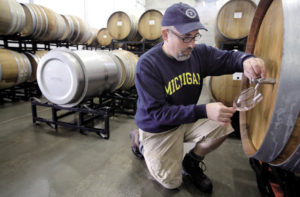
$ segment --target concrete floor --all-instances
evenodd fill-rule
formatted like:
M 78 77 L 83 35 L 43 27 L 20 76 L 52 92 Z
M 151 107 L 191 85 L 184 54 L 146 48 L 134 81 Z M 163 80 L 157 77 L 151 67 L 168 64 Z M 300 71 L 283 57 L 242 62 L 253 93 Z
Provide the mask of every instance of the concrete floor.
M 56 131 L 44 123 L 33 125 L 31 118 L 30 102 L 18 102 L 13 104 L 9 103 L 0 106 L 0 197 L 75 197 L 99 197 L 147 197 L 172 196 L 176 197 L 205 196 L 227 197 L 240 196 L 255 197 L 260 196 L 256 183 L 255 175 L 249 164 L 248 159 L 242 149 L 241 140 L 229 138 L 214 152 L 207 156 L 205 160 L 207 167 L 206 173 L 212 180 L 214 187 L 212 194 L 203 194 L 186 179 L 179 190 L 170 191 L 163 188 L 153 180 L 147 170 L 144 162 L 135 158 L 130 149 L 129 131 L 136 128 L 133 118 L 123 115 L 119 115 L 110 119 L 110 140 L 101 139 L 98 135 L 91 133 L 87 136 L 82 135 L 76 131 L 61 127 Z M 50 117 L 51 111 L 45 108 L 41 108 L 38 113 Z M 185 149 L 186 153 L 194 144 L 186 144 Z

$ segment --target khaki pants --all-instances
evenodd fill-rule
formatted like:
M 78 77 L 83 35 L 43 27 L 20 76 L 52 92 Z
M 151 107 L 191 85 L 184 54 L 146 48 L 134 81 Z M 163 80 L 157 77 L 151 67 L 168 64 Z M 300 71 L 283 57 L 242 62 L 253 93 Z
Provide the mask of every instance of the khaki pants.
M 142 143 L 144 152 L 144 156 L 146 164 L 151 175 L 161 184 L 166 188 L 171 189 L 177 188 L 181 185 L 182 181 L 182 164 L 184 148 L 184 142 L 193 142 L 197 143 L 206 142 L 217 139 L 226 135 L 227 135 L 233 131 L 233 128 L 229 125 L 224 127 L 220 125 L 216 122 L 211 120 L 205 119 L 200 119 L 194 123 L 184 124 L 174 129 L 169 130 L 161 133 L 150 133 L 139 129 L 140 142 Z

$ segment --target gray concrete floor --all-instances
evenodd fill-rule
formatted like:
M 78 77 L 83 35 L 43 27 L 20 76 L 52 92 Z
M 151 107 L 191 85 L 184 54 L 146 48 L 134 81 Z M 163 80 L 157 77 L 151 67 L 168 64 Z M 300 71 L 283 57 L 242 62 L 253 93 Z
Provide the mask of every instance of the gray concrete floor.
M 0 106 L 0 197 L 70 197 L 79 196 L 90 197 L 94 196 L 113 197 L 147 197 L 172 196 L 176 197 L 203 196 L 229 197 L 236 196 L 256 197 L 260 195 L 256 185 L 255 175 L 249 164 L 248 159 L 242 149 L 241 140 L 229 138 L 215 151 L 206 157 L 205 161 L 207 166 L 206 174 L 211 178 L 214 186 L 212 194 L 203 194 L 186 179 L 179 190 L 170 191 L 163 188 L 153 180 L 147 170 L 144 162 L 135 158 L 130 149 L 129 131 L 136 128 L 133 118 L 123 115 L 119 115 L 110 119 L 110 140 L 101 139 L 98 135 L 91 133 L 87 136 L 82 135 L 77 131 L 61 127 L 56 131 L 44 123 L 33 125 L 31 118 L 30 102 L 18 102 L 13 104 L 9 103 Z M 39 115 L 50 116 L 51 111 L 45 108 L 39 108 Z M 193 145 L 186 143 L 185 148 L 186 153 Z

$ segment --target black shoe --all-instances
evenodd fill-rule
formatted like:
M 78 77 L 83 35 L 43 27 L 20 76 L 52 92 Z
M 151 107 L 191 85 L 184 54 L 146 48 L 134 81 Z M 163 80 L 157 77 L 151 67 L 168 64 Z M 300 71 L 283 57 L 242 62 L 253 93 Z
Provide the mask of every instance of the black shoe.
M 134 155 L 139 159 L 143 159 L 143 154 L 140 152 L 139 147 L 139 132 L 136 128 L 136 130 L 134 130 L 130 132 L 131 144 L 131 149 Z
M 192 153 L 189 153 L 185 155 L 185 156 L 182 163 L 183 171 L 183 175 L 187 176 L 200 191 L 209 193 L 212 192 L 212 188 L 213 188 L 211 180 L 203 173 L 203 171 L 202 167 L 205 168 L 206 168 L 204 162 L 199 160 L 197 160 L 190 155 Z M 201 167 L 198 165 L 201 164 Z

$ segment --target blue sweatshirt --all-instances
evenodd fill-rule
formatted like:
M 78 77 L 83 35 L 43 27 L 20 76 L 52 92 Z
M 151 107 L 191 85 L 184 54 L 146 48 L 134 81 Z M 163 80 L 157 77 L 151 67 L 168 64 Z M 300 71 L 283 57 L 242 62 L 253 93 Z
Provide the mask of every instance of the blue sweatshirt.
M 196 105 L 198 101 L 203 85 L 203 79 L 207 76 L 215 76 L 225 74 L 230 74 L 243 71 L 243 61 L 252 55 L 240 52 L 220 50 L 202 44 L 196 45 L 189 59 L 185 61 L 179 61 L 166 55 L 162 49 L 162 43 L 159 43 L 140 57 L 136 68 L 135 83 L 138 95 L 137 108 L 135 119 L 137 126 L 142 130 L 153 133 L 159 133 L 177 127 L 182 124 L 194 122 L 201 118 L 207 118 L 206 109 L 206 104 Z

